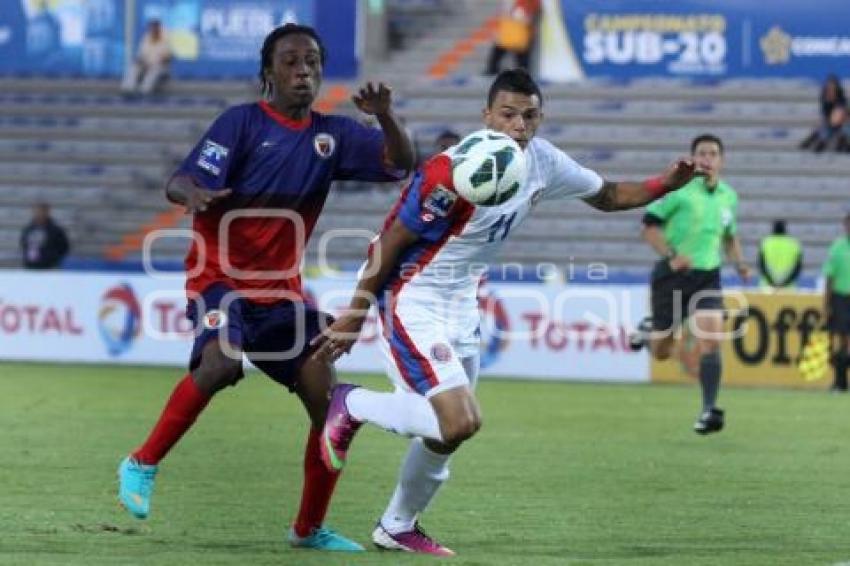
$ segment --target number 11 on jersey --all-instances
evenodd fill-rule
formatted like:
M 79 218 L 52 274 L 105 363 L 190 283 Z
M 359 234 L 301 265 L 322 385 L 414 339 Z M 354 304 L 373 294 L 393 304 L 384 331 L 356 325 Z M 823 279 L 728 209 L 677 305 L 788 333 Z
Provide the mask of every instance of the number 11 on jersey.
M 495 241 L 497 236 L 500 231 L 502 232 L 499 240 L 502 241 L 506 239 L 510 230 L 517 213 L 515 210 L 510 216 L 503 214 L 499 218 L 490 228 L 487 242 L 491 243 Z

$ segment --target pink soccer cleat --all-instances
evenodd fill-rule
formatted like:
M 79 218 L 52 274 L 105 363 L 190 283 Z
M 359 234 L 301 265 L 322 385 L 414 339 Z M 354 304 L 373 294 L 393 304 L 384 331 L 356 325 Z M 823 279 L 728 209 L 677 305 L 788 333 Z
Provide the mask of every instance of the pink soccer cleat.
M 414 553 L 427 554 L 440 557 L 448 557 L 455 556 L 455 552 L 437 542 L 421 530 L 418 523 L 414 524 L 413 530 L 394 534 L 387 531 L 380 522 L 379 522 L 372 534 L 372 540 L 375 546 L 382 550 L 394 550 Z
M 344 467 L 347 455 L 347 451 L 356 433 L 363 424 L 351 416 L 346 406 L 345 400 L 349 392 L 359 386 L 348 384 L 337 384 L 331 391 L 330 404 L 328 410 L 320 444 L 320 450 L 322 461 L 330 471 L 339 471 Z

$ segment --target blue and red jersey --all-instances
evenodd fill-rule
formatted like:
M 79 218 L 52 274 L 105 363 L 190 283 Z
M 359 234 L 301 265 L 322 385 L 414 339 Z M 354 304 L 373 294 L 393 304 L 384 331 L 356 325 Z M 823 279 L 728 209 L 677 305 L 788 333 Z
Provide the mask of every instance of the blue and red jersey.
M 188 176 L 209 190 L 232 189 L 232 194 L 215 207 L 194 216 L 193 228 L 196 235 L 186 259 L 187 291 L 199 293 L 213 283 L 220 282 L 240 291 L 247 291 L 246 298 L 262 303 L 277 302 L 282 292 L 301 294 L 300 264 L 306 245 L 325 202 L 331 182 L 335 180 L 355 180 L 381 182 L 401 180 L 406 172 L 387 169 L 384 159 L 384 137 L 381 130 L 364 126 L 350 118 L 313 112 L 303 120 L 295 121 L 283 116 L 264 101 L 231 107 L 218 117 L 175 173 Z

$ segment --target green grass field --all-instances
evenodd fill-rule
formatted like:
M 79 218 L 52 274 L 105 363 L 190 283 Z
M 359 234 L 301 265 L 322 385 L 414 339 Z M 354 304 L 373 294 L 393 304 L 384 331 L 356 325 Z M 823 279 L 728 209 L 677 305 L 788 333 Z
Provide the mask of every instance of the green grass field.
M 689 431 L 697 409 L 697 388 L 499 381 L 484 381 L 480 388 L 485 427 L 455 458 L 452 478 L 422 521 L 425 528 L 460 554 L 449 563 L 468 565 L 778 565 L 834 564 L 850 561 L 850 505 L 849 398 L 818 393 L 745 390 L 724 391 L 720 399 L 728 414 L 727 431 L 704 439 Z M 118 507 L 115 497 L 117 462 L 144 437 L 180 372 L 157 369 L 0 364 L 0 564 L 168 564 L 385 565 L 434 563 L 427 557 L 369 552 L 359 555 L 337 555 L 291 550 L 282 539 L 298 503 L 306 422 L 296 399 L 256 373 L 219 396 L 161 468 L 150 520 L 137 522 Z M 405 440 L 368 428 L 357 440 L 329 517 L 330 525 L 364 544 L 391 491 Z M 364 379 L 371 386 L 384 386 L 385 379 Z

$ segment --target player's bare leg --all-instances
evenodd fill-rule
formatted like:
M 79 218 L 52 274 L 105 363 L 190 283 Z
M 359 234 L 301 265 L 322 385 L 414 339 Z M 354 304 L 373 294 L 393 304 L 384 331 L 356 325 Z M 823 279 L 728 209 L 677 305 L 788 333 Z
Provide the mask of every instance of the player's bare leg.
M 721 374 L 720 337 L 723 330 L 723 313 L 719 310 L 699 310 L 694 314 L 692 323 L 694 332 L 697 339 L 697 346 L 700 357 L 699 362 L 699 380 L 701 385 L 703 406 L 702 413 L 694 426 L 695 433 L 706 434 L 722 430 L 724 423 L 724 412 L 716 406 L 716 400 L 720 388 Z
M 450 457 L 458 446 L 443 443 L 428 439 L 414 439 L 403 461 L 396 487 L 388 505 L 372 535 L 373 541 L 379 548 L 391 548 L 443 556 L 454 554 L 451 550 L 441 545 L 423 532 L 419 526 L 419 520 L 443 484 L 448 480 Z M 474 390 L 477 380 L 479 365 L 478 356 L 462 359 L 462 364 L 470 382 L 470 389 Z M 474 413 L 479 425 L 481 420 L 478 404 L 468 405 L 467 410 Z
M 312 424 L 308 437 L 304 455 L 304 479 L 301 502 L 298 514 L 288 536 L 289 541 L 294 547 L 334 551 L 363 551 L 363 547 L 355 542 L 346 538 L 322 525 L 340 473 L 329 469 L 323 464 L 320 451 L 321 431 L 324 424 L 328 407 L 330 390 L 336 382 L 335 371 L 331 364 L 308 357 L 301 367 L 295 391 L 305 408 Z
M 657 360 L 662 361 L 669 359 L 672 355 L 676 345 L 676 336 L 671 332 L 657 337 L 653 336 L 649 342 L 649 350 L 653 358 Z
M 144 519 L 149 515 L 151 498 L 159 463 L 192 425 L 215 393 L 229 385 L 234 385 L 242 376 L 241 359 L 237 361 L 227 356 L 223 351 L 217 340 L 210 340 L 204 348 L 198 367 L 180 381 L 173 391 L 158 420 L 144 444 L 121 462 L 118 472 L 119 478 L 119 502 L 136 518 Z

